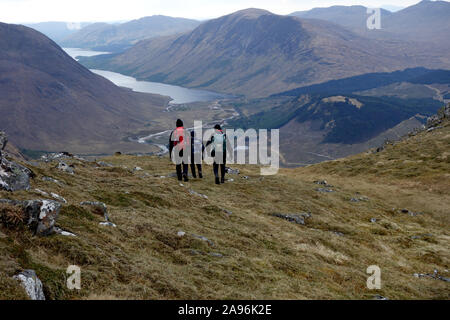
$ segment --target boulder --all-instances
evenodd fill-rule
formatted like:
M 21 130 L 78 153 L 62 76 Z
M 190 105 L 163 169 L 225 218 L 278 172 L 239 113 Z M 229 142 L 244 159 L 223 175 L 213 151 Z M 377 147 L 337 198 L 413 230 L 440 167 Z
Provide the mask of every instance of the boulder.
M 34 176 L 33 172 L 29 169 L 21 165 L 2 157 L 0 153 L 0 188 L 12 192 L 20 190 L 30 190 L 30 179 Z
M 240 173 L 239 169 L 233 169 L 229 167 L 226 167 L 225 169 L 226 173 L 231 174 L 236 174 L 236 175 Z
M 57 167 L 57 168 L 62 171 L 73 175 L 74 173 L 74 171 L 73 166 L 69 166 L 67 163 L 60 161 Z
M 1 153 L 5 148 L 7 144 L 8 140 L 6 135 L 5 132 L 1 131 L 0 132 L 0 156 L 1 158 Z
M 61 206 L 62 205 L 58 202 L 50 200 L 32 200 L 20 201 L 4 199 L 0 199 L 0 203 L 5 203 L 10 204 L 16 206 L 21 206 L 23 210 L 25 218 L 24 220 L 26 224 L 35 235 L 42 236 L 47 236 L 56 233 L 55 224 L 58 217 Z
M 44 295 L 42 282 L 40 280 L 37 276 L 35 270 L 26 270 L 13 277 L 14 279 L 19 280 L 24 288 L 27 294 L 31 300 L 45 300 L 45 295 Z
M 297 223 L 295 224 L 305 225 L 305 219 L 310 218 L 312 213 L 289 214 L 277 213 L 273 213 L 272 216 L 284 219 L 290 222 Z
M 110 222 L 106 204 L 102 202 L 96 202 L 88 201 L 85 201 L 80 203 L 80 205 L 84 206 L 88 206 L 92 208 L 93 209 L 93 213 L 97 214 L 102 215 L 104 216 L 105 222 Z

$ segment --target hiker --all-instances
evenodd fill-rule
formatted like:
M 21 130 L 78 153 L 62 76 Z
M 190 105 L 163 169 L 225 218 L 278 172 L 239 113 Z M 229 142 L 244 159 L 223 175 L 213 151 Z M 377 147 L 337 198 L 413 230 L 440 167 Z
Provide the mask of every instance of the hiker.
M 225 170 L 227 151 L 227 145 L 228 143 L 226 135 L 222 130 L 221 126 L 217 123 L 214 128 L 215 132 L 209 141 L 207 142 L 206 147 L 212 144 L 212 148 L 211 155 L 214 158 L 213 169 L 215 177 L 215 184 L 225 183 Z M 219 168 L 220 166 L 221 178 L 219 181 Z
M 183 177 L 186 183 L 188 180 L 188 164 L 184 160 L 184 152 L 186 148 L 186 143 L 188 142 L 185 136 L 185 130 L 183 126 L 183 121 L 179 119 L 176 122 L 176 129 L 171 133 L 169 141 L 169 155 L 172 160 L 176 165 L 176 171 L 178 180 L 181 181 Z M 178 156 L 174 153 L 178 151 Z
M 196 178 L 196 166 L 199 176 L 200 180 L 201 179 L 203 178 L 202 171 L 202 163 L 204 151 L 205 147 L 201 139 L 196 138 L 195 136 L 195 132 L 191 130 L 191 155 L 190 164 L 193 178 Z

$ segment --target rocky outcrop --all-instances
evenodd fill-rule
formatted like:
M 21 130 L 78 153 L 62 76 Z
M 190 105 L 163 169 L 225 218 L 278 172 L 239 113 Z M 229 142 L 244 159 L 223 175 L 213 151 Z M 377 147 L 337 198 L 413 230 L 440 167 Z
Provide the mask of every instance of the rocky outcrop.
M 3 189 L 7 191 L 28 190 L 30 189 L 30 179 L 33 175 L 32 171 L 27 168 L 12 161 L 8 160 L 4 157 L 3 151 L 8 141 L 5 133 L 0 130 L 0 189 Z
M 442 123 L 442 121 L 446 119 L 449 120 L 450 118 L 450 103 L 447 104 L 447 105 L 440 109 L 437 113 L 437 114 L 432 116 L 427 119 L 427 127 L 430 129 L 437 126 Z
M 35 235 L 42 236 L 47 236 L 56 233 L 55 224 L 59 214 L 61 206 L 62 205 L 58 202 L 50 200 L 32 200 L 20 201 L 4 199 L 0 199 L 0 203 L 4 203 L 12 205 L 21 207 L 23 209 L 24 217 L 24 222 L 31 230 Z
M 40 280 L 37 276 L 34 270 L 25 270 L 13 278 L 20 281 L 30 299 L 33 300 L 45 300 L 45 295 L 44 295 L 42 282 Z
M 309 218 L 312 216 L 311 213 L 290 214 L 278 213 L 273 213 L 272 216 L 287 220 L 287 221 L 302 225 L 305 225 L 305 219 Z

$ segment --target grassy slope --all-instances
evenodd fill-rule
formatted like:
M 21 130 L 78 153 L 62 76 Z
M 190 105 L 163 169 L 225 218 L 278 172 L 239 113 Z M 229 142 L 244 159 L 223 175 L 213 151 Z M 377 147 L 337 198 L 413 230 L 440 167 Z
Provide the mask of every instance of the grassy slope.
M 23 268 L 34 268 L 44 284 L 47 299 L 94 299 L 99 298 L 164 299 L 234 298 L 285 299 L 370 299 L 376 293 L 394 299 L 408 298 L 449 299 L 449 284 L 442 281 L 413 277 L 413 273 L 432 273 L 435 268 L 448 277 L 444 270 L 449 268 L 449 226 L 450 191 L 449 176 L 450 124 L 443 129 L 420 134 L 376 154 L 363 154 L 344 159 L 298 169 L 282 169 L 277 176 L 260 178 L 257 168 L 244 167 L 241 174 L 250 176 L 248 180 L 232 175 L 233 181 L 219 187 L 212 183 L 211 167 L 205 167 L 207 175 L 203 181 L 194 180 L 181 186 L 172 178 L 159 178 L 173 171 L 173 167 L 166 158 L 121 156 L 105 159 L 117 167 L 96 169 L 93 164 L 76 163 L 76 175 L 70 176 L 55 170 L 56 164 L 43 164 L 34 170 L 37 175 L 32 187 L 58 193 L 70 202 L 61 212 L 59 223 L 61 227 L 77 234 L 77 239 L 58 236 L 35 238 L 27 231 L 0 229 L 0 298 L 24 298 L 23 290 L 10 277 Z M 109 205 L 111 219 L 119 226 L 115 229 L 98 226 L 101 219 L 77 205 L 80 201 L 97 199 Z M 82 289 L 79 293 L 65 290 L 65 270 L 70 263 L 82 267 Z M 382 268 L 382 290 L 375 291 L 366 289 L 366 268 L 374 263 Z M 274 212 L 294 213 L 308 211 L 313 214 L 304 227 L 269 215 Z M 318 186 L 311 181 L 325 179 L 335 186 L 336 193 L 324 194 L 314 191 Z M 0 198 L 28 199 L 41 197 L 33 192 L 0 193 Z M 425 214 L 414 217 L 394 212 L 393 208 L 404 208 Z M 65 183 L 63 187 L 40 180 L 43 175 L 51 176 Z M 145 177 L 143 172 L 133 172 L 120 166 L 141 166 L 151 177 Z M 207 237 L 214 242 L 214 247 L 192 237 L 191 233 Z M 349 199 L 359 195 L 371 198 L 368 202 L 352 203 Z M 208 196 L 208 200 L 188 194 L 189 188 Z M 413 241 L 410 236 L 432 234 Z M 177 238 L 177 232 L 183 230 L 188 235 Z M 229 217 L 222 209 L 232 210 L 233 214 Z M 221 253 L 224 257 L 214 257 L 208 253 Z M 371 223 L 370 218 L 378 218 L 377 223 Z M 193 256 L 192 250 L 204 252 Z M 331 231 L 342 232 L 342 237 Z

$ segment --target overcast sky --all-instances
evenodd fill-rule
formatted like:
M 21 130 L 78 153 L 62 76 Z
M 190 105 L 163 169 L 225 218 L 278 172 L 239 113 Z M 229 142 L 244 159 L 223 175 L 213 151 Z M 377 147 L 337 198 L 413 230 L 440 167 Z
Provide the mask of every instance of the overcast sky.
M 400 7 L 405 7 L 419 2 L 419 0 L 289 0 L 0 0 L 0 21 L 10 23 L 53 21 L 82 22 L 129 20 L 156 14 L 197 19 L 206 19 L 218 17 L 242 9 L 252 7 L 265 9 L 278 14 L 287 14 L 294 11 L 307 10 L 316 7 L 326 7 L 334 5 L 354 5 L 359 4 L 370 7 L 378 7 L 389 5 Z

